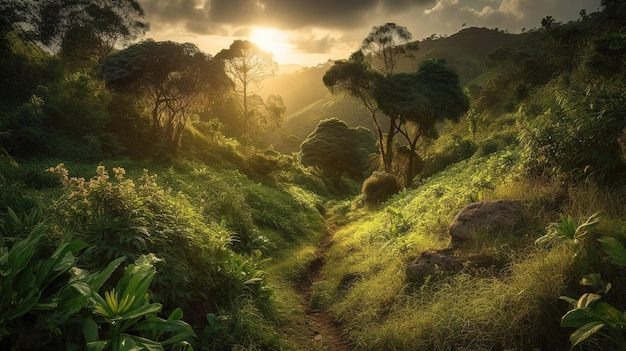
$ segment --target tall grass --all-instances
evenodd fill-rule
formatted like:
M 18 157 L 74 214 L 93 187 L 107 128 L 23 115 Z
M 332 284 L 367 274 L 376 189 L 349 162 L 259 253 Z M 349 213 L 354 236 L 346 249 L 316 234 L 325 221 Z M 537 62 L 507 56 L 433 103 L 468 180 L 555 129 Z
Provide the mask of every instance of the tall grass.
M 518 158 L 515 151 L 502 151 L 483 158 L 473 158 L 456 164 L 428 179 L 414 189 L 401 193 L 390 200 L 378 211 L 369 212 L 337 232 L 323 273 L 325 278 L 313 286 L 313 302 L 331 311 L 335 319 L 343 325 L 350 343 L 358 350 L 498 350 L 565 349 L 569 346 L 568 331 L 559 327 L 560 318 L 569 306 L 558 297 L 579 291 L 578 278 L 592 270 L 593 259 L 581 253 L 584 243 L 567 243 L 546 249 L 534 246 L 533 240 L 545 233 L 546 226 L 565 211 L 571 211 L 576 218 L 587 217 L 597 209 L 610 214 L 611 221 L 626 210 L 620 203 L 624 192 L 613 193 L 586 186 L 567 189 L 557 182 L 526 180 L 516 168 Z M 467 268 L 458 273 L 427 280 L 423 285 L 414 286 L 405 279 L 406 264 L 424 251 L 447 248 L 449 241 L 447 227 L 454 216 L 465 204 L 485 198 L 508 198 L 522 201 L 526 210 L 524 216 L 526 223 L 514 233 L 505 233 L 500 237 L 487 239 L 471 248 L 508 262 L 497 270 L 474 271 Z M 614 234 L 625 231 L 605 223 L 596 229 Z M 348 286 L 341 282 L 356 275 L 360 278 Z

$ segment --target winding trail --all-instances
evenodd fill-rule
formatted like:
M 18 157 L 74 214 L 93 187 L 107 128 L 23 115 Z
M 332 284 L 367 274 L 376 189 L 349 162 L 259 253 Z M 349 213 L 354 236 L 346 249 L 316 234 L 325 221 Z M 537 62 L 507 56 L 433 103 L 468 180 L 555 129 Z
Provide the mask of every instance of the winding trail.
M 329 249 L 332 245 L 334 235 L 338 228 L 331 224 L 328 231 L 329 233 L 320 244 L 316 251 L 316 258 L 310 265 L 307 270 L 303 275 L 301 281 L 294 289 L 299 297 L 302 308 L 306 316 L 306 324 L 309 336 L 316 346 L 316 349 L 327 351 L 352 351 L 343 339 L 341 326 L 333 320 L 325 310 L 313 307 L 311 301 L 312 287 L 313 283 L 321 280 L 323 267 L 326 263 L 326 256 Z

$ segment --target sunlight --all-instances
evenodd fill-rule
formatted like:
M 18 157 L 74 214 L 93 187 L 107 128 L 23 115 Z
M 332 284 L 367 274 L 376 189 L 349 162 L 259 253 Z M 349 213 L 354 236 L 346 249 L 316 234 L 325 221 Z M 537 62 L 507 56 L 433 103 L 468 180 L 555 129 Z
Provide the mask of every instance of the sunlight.
M 291 63 L 293 56 L 293 47 L 289 42 L 288 36 L 285 32 L 275 29 L 263 27 L 255 27 L 252 31 L 249 40 L 251 41 L 264 50 L 274 54 L 274 60 L 280 63 Z

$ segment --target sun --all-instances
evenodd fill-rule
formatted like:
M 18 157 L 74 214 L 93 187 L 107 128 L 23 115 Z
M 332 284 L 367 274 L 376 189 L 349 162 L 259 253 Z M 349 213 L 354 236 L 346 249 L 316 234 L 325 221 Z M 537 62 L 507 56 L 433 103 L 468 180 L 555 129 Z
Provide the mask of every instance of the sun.
M 252 42 L 262 49 L 271 53 L 274 55 L 274 60 L 280 63 L 288 63 L 292 57 L 293 53 L 293 48 L 289 41 L 288 35 L 284 32 L 276 29 L 263 27 L 256 27 L 252 29 L 249 39 Z

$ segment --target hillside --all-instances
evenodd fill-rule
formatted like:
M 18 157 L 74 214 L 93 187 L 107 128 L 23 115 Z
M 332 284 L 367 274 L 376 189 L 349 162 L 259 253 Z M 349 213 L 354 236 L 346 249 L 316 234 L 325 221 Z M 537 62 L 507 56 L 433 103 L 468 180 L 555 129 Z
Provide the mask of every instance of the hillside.
M 383 82 L 409 77 L 392 90 L 412 92 L 406 99 L 375 98 L 397 126 L 385 140 L 403 142 L 396 133 L 416 133 L 415 148 L 391 147 L 389 168 L 369 132 L 332 120 L 317 130 L 300 153 L 291 153 L 321 118 L 340 116 L 352 125 L 370 124 L 366 113 L 350 99 L 329 94 L 320 81 L 331 62 L 278 77 L 269 85 L 290 104 L 289 117 L 274 149 L 256 143 L 254 129 L 227 136 L 222 122 L 238 115 L 232 85 L 224 86 L 217 95 L 203 96 L 186 115 L 176 109 L 162 116 L 185 117 L 179 134 L 159 134 L 158 107 L 165 99 L 149 100 L 148 87 L 136 89 L 148 76 L 142 69 L 129 89 L 115 90 L 97 68 L 62 55 L 53 55 L 15 32 L 0 38 L 0 89 L 0 147 L 0 350 L 138 350 L 267 351 L 564 350 L 589 351 L 626 350 L 626 78 L 626 2 L 602 1 L 609 8 L 568 23 L 555 23 L 522 36 L 471 27 L 447 38 L 424 40 L 414 59 L 403 62 L 403 70 L 412 70 L 420 59 L 444 57 L 461 75 L 465 90 L 442 62 L 432 62 L 433 75 L 393 75 L 366 86 L 371 94 L 393 91 Z M 184 91 L 202 94 L 204 86 L 191 87 L 198 75 L 181 61 L 167 69 L 159 86 L 172 99 Z M 150 42 L 122 49 L 122 69 L 109 70 L 117 78 L 149 61 L 161 73 L 165 56 L 143 55 Z M 210 60 L 189 47 L 166 41 L 167 48 L 198 58 L 202 68 Z M 503 45 L 510 48 L 489 56 L 489 70 L 483 70 L 484 56 Z M 457 114 L 452 120 L 438 114 Z
M 367 111 L 349 98 L 340 96 L 332 96 L 322 82 L 322 77 L 332 64 L 330 61 L 324 64 L 279 76 L 264 83 L 263 94 L 281 95 L 287 108 L 285 120 L 281 128 L 268 143 L 274 144 L 277 150 L 284 152 L 296 151 L 301 141 L 314 130 L 320 120 L 335 117 L 342 119 L 350 126 L 361 126 L 373 128 Z M 467 83 L 484 73 L 484 60 L 489 53 L 500 47 L 516 47 L 524 40 L 525 34 L 510 34 L 491 29 L 474 27 L 461 30 L 455 34 L 445 38 L 429 39 L 419 42 L 419 50 L 415 51 L 413 58 L 402 60 L 397 68 L 399 72 L 414 71 L 421 61 L 436 58 L 443 58 L 459 75 L 462 85 Z M 279 135 L 295 136 L 286 144 Z

